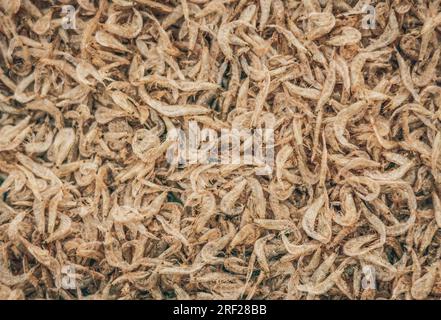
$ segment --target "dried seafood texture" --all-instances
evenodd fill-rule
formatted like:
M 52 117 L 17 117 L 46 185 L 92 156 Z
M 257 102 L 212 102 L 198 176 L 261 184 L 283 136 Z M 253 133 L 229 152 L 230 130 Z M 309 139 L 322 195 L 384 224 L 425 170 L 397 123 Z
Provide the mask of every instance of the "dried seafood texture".
M 249 0 L 85 0 L 71 1 L 12 0 L 0 2 L 0 215 L 0 299 L 441 299 L 441 67 L 440 63 L 441 1 Z M 259 163 L 212 161 L 211 157 L 184 155 L 186 162 L 174 161 L 177 131 L 188 137 L 197 132 L 218 135 L 201 146 L 190 144 L 190 151 L 222 145 L 221 132 L 234 129 L 253 130 L 260 128 L 272 129 L 274 159 L 267 173 Z M 241 144 L 239 154 L 253 144 L 249 137 L 229 135 Z

